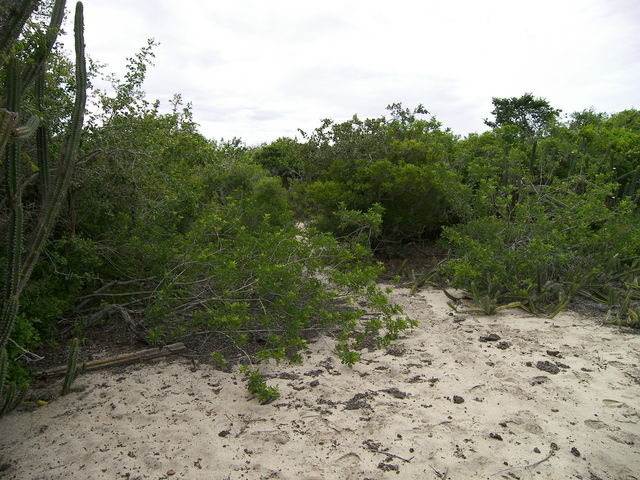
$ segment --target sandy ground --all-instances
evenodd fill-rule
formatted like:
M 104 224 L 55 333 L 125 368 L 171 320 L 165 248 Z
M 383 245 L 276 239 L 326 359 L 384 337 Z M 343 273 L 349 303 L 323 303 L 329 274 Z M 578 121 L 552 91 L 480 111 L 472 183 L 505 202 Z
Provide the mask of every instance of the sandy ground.
M 280 400 L 266 406 L 249 397 L 240 372 L 226 373 L 179 358 L 84 375 L 76 382 L 86 390 L 63 397 L 32 412 L 15 412 L 0 420 L 0 455 L 11 464 L 0 476 L 9 479 L 318 479 L 529 479 L 640 479 L 640 336 L 598 324 L 596 319 L 566 311 L 552 320 L 531 317 L 515 309 L 490 317 L 453 314 L 443 293 L 427 289 L 412 296 L 401 288 L 392 295 L 421 326 L 388 349 L 363 353 L 363 361 L 350 370 L 333 358 L 331 339 L 323 338 L 311 346 L 304 366 L 264 365 L 261 369 L 282 392 Z

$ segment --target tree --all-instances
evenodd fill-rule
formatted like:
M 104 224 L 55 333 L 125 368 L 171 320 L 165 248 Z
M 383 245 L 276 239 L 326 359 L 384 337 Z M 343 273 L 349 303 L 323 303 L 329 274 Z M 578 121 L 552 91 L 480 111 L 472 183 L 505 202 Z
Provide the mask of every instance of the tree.
M 506 126 L 514 126 L 518 128 L 518 133 L 521 138 L 541 136 L 548 132 L 550 128 L 561 112 L 561 109 L 554 109 L 546 99 L 534 97 L 532 93 L 526 93 L 520 97 L 503 98 L 493 97 L 492 102 L 495 108 L 491 113 L 494 117 L 494 122 L 485 118 L 484 123 L 493 128 L 498 128 Z

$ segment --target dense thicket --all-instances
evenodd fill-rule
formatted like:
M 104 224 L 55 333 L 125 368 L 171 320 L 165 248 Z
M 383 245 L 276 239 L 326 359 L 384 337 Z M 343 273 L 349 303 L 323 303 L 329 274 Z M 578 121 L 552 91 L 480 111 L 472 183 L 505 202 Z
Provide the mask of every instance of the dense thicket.
M 356 118 L 338 125 L 327 119 L 317 130 L 299 140 L 282 138 L 253 152 L 253 158 L 288 182 L 301 214 L 319 228 L 344 237 L 358 237 L 374 247 L 399 253 L 408 241 L 437 241 L 450 250 L 450 258 L 439 271 L 453 286 L 464 289 L 479 310 L 493 312 L 501 304 L 514 304 L 537 313 L 553 314 L 579 294 L 612 305 L 611 318 L 637 325 L 638 275 L 640 244 L 638 208 L 638 188 L 640 180 L 640 112 L 632 109 L 611 115 L 587 110 L 560 119 L 560 112 L 545 100 L 527 94 L 517 98 L 494 98 L 493 120 L 485 120 L 492 130 L 462 138 L 445 129 L 421 106 L 411 111 L 396 104 L 389 106 L 390 117 L 362 120 Z
M 26 349 L 36 349 L 43 342 L 63 342 L 71 335 L 83 336 L 97 326 L 120 319 L 131 328 L 130 335 L 156 346 L 196 333 L 214 332 L 244 353 L 243 345 L 252 341 L 254 358 L 297 359 L 310 331 L 334 334 L 340 359 L 350 365 L 359 357 L 352 347 L 364 339 L 387 343 L 412 324 L 373 282 L 381 270 L 369 251 L 357 243 L 341 244 L 329 234 L 296 222 L 287 190 L 279 177 L 274 176 L 250 158 L 250 150 L 238 142 L 210 141 L 200 135 L 189 108 L 175 95 L 169 113 L 161 113 L 158 102 L 148 102 L 142 88 L 146 69 L 154 54 L 152 41 L 128 61 L 127 72 L 123 79 L 111 78 L 112 88 L 107 91 L 93 90 L 90 99 L 94 106 L 82 131 L 73 178 L 65 190 L 59 218 L 40 259 L 20 296 L 20 307 L 8 344 L 11 380 L 19 380 Z M 70 110 L 67 92 L 74 87 L 73 68 L 61 69 L 57 65 L 70 65 L 58 49 L 49 58 L 46 77 L 48 105 L 41 122 L 50 125 L 48 143 L 52 152 L 60 151 L 63 131 Z M 28 236 L 40 202 L 39 171 L 32 139 L 22 140 L 21 202 L 25 215 L 23 233 Z M 8 239 L 12 207 L 17 203 L 8 195 L 9 177 L 3 174 L 1 235 Z M 34 100 L 29 91 L 17 116 L 27 118 Z M 12 260 L 10 242 L 4 242 L 0 260 L 3 265 Z M 19 55 L 30 49 L 28 39 L 15 45 Z M 50 171 L 60 171 L 61 163 L 53 160 Z
M 258 357 L 299 358 L 307 329 L 330 329 L 336 336 L 342 361 L 351 364 L 358 358 L 353 346 L 372 335 L 384 344 L 412 324 L 373 282 L 381 270 L 371 253 L 382 251 L 400 256 L 408 242 L 438 242 L 451 253 L 437 273 L 472 299 L 473 307 L 489 313 L 508 303 L 539 313 L 553 315 L 579 294 L 609 304 L 612 319 L 637 326 L 640 226 L 638 211 L 640 172 L 640 112 L 633 109 L 610 115 L 587 110 L 562 118 L 560 111 L 530 93 L 518 98 L 495 98 L 489 131 L 461 138 L 445 128 L 420 105 L 414 111 L 393 103 L 386 117 L 337 123 L 326 119 L 315 131 L 251 148 L 238 141 L 211 141 L 200 135 L 189 106 L 175 95 L 169 113 L 162 113 L 159 104 L 148 101 L 141 86 L 155 46 L 152 41 L 130 60 L 124 79 L 111 78 L 111 91 L 91 90 L 92 112 L 82 131 L 74 175 L 64 197 L 60 218 L 23 293 L 8 349 L 14 380 L 21 376 L 22 350 L 83 333 L 102 323 L 121 318 L 133 326 L 131 333 L 151 344 L 163 344 L 196 332 L 217 331 L 237 347 L 259 339 Z M 73 64 L 56 47 L 47 63 L 45 106 L 40 115 L 50 131 L 49 147 L 54 154 L 61 149 L 62 136 L 72 108 Z M 41 198 L 35 146 L 23 142 L 21 183 L 27 234 Z M 10 215 L 7 176 L 3 174 L 0 226 L 2 238 L 6 237 Z M 28 52 L 39 31 L 35 20 L 16 46 L 19 56 Z M 36 109 L 36 97 L 28 91 L 19 115 L 26 116 Z M 0 264 L 8 262 L 8 244 L 0 251 Z

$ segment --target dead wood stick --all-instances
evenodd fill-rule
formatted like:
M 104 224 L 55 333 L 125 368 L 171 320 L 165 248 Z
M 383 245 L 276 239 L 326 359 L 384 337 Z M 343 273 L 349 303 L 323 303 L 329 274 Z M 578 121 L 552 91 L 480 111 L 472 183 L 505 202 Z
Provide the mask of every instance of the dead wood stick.
M 531 464 L 515 466 L 500 470 L 500 471 L 496 472 L 493 476 L 509 471 L 519 469 L 527 469 L 535 467 L 549 460 L 554 454 L 555 453 L 553 447 L 549 452 L 547 456 L 541 460 Z
M 443 472 L 442 473 L 437 470 L 431 465 L 429 465 L 432 469 L 438 478 L 442 480 L 446 480 L 448 476 L 448 471 L 447 469 Z
M 182 343 L 177 343 L 168 345 L 115 356 L 103 359 L 86 362 L 79 366 L 79 370 L 89 371 L 101 368 L 113 366 L 134 361 L 145 360 L 165 356 L 185 350 L 186 346 Z M 65 374 L 67 367 L 61 366 L 40 372 L 35 375 L 38 377 L 51 377 Z
M 402 457 L 394 454 L 377 449 L 369 449 L 370 452 L 375 453 L 386 455 L 390 457 L 396 458 L 401 460 L 407 463 L 410 463 L 412 459 L 413 461 L 414 456 L 413 456 L 408 459 Z

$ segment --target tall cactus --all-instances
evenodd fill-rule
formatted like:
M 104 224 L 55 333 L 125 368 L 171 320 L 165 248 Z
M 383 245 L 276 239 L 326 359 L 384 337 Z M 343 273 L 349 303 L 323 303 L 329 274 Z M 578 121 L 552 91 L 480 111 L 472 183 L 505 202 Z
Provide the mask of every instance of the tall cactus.
M 43 205 L 39 213 L 34 229 L 26 246 L 25 257 L 22 268 L 18 291 L 22 291 L 35 267 L 41 251 L 56 221 L 73 173 L 84 116 L 86 101 L 87 77 L 84 50 L 83 21 L 83 4 L 79 1 L 76 6 L 74 26 L 76 59 L 75 75 L 76 79 L 74 107 L 61 150 L 57 168 L 57 173 L 44 198 Z M 49 151 L 43 151 L 43 162 L 47 164 L 46 156 Z
M 84 54 L 83 7 L 81 1 L 76 4 L 74 24 L 76 59 L 76 86 L 74 107 L 57 164 L 55 177 L 49 178 L 49 154 L 47 146 L 46 128 L 31 120 L 18 127 L 20 99 L 29 85 L 36 79 L 36 99 L 42 99 L 45 63 L 57 36 L 65 6 L 65 0 L 56 0 L 43 45 L 32 56 L 31 60 L 22 72 L 18 72 L 18 63 L 11 51 L 11 47 L 38 2 L 22 0 L 16 3 L 11 21 L 0 30 L 0 53 L 9 57 L 6 67 L 7 87 L 6 108 L 0 110 L 0 155 L 6 151 L 4 172 L 6 191 L 8 195 L 9 221 L 7 230 L 5 280 L 0 316 L 0 351 L 6 345 L 18 311 L 20 294 L 26 285 L 57 218 L 72 176 L 83 122 L 86 102 L 87 74 Z M 19 148 L 21 140 L 37 131 L 37 152 L 41 178 L 42 205 L 37 214 L 31 237 L 25 242 L 23 237 L 21 185 Z
M 22 203 L 20 183 L 20 164 L 19 160 L 20 140 L 13 138 L 8 142 L 5 160 L 5 167 L 7 199 L 10 210 L 6 241 L 6 260 L 2 308 L 0 312 L 0 349 L 4 348 L 12 328 L 19 304 L 18 286 L 20 277 L 23 230 L 22 225 Z M 18 73 L 18 62 L 13 56 L 8 63 L 6 75 L 7 79 L 7 108 L 16 113 L 19 109 L 19 97 L 17 93 Z M 15 138 L 15 128 L 13 134 Z
M 38 3 L 38 0 L 17 0 L 13 5 L 5 4 L 0 11 L 0 18 L 2 26 L 0 29 L 0 54 L 4 54 L 11 45 L 15 42 L 22 30 L 26 22 L 31 15 Z

